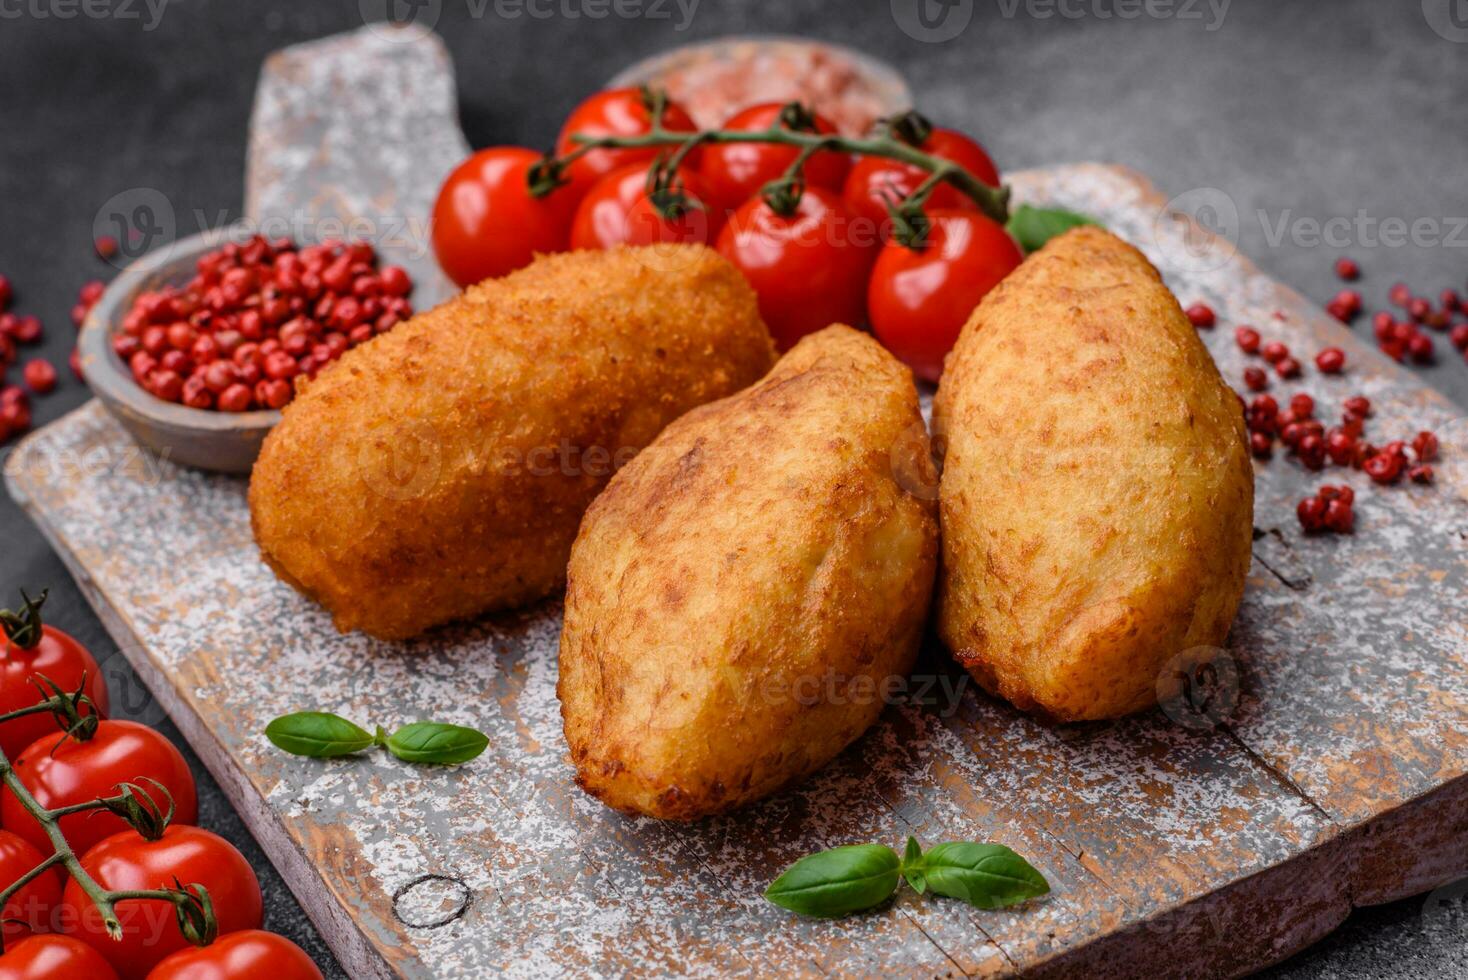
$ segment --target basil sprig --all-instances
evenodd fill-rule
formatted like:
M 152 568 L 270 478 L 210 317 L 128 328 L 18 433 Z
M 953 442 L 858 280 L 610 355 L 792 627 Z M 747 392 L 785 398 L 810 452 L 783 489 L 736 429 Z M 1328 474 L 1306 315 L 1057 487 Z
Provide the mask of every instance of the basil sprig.
M 963 900 L 980 909 L 999 909 L 1049 892 L 1047 880 L 1023 858 L 1006 846 L 992 843 L 948 842 L 933 846 L 922 857 L 922 869 L 929 888 L 934 894 Z
M 1052 238 L 1072 228 L 1083 225 L 1098 225 L 1095 220 L 1079 213 L 1057 208 L 1038 208 L 1025 204 L 1014 210 L 1005 228 L 1027 254 L 1036 251 Z
M 796 861 L 765 890 L 765 897 L 776 905 L 804 915 L 829 918 L 873 908 L 891 898 L 904 879 L 919 895 L 929 891 L 936 895 L 961 899 L 981 909 L 997 909 L 1048 893 L 1048 881 L 1024 859 L 1003 844 L 952 842 L 938 844 L 924 853 L 914 837 L 908 837 L 903 856 L 883 844 L 848 845 L 813 854 Z
M 892 848 L 879 844 L 844 846 L 810 855 L 797 861 L 766 889 L 764 897 L 779 906 L 802 914 L 820 917 L 836 917 L 870 908 L 884 901 L 894 893 L 900 883 L 901 861 Z
M 488 737 L 475 729 L 445 723 L 417 722 L 402 727 L 390 735 L 378 725 L 374 734 L 335 714 L 315 711 L 304 711 L 278 717 L 266 726 L 265 735 L 277 747 L 292 754 L 314 758 L 334 758 L 354 754 L 379 745 L 402 760 L 414 763 L 450 765 L 471 761 L 488 747 Z
M 333 758 L 358 752 L 377 744 L 374 736 L 345 718 L 330 713 L 310 711 L 290 714 L 276 718 L 266 726 L 265 733 L 268 739 L 279 748 L 292 754 L 315 758 Z
M 386 739 L 385 746 L 395 756 L 409 762 L 440 764 L 456 764 L 469 761 L 480 755 L 488 745 L 488 738 L 483 733 L 467 727 L 429 722 L 417 722 L 399 729 Z

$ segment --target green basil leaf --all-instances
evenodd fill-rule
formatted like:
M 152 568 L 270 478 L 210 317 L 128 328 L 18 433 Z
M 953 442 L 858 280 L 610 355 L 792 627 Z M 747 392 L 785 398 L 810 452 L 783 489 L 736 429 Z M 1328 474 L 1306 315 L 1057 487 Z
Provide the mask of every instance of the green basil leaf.
M 1063 209 L 1039 208 L 1028 205 L 1021 205 L 1012 213 L 1006 228 L 1027 254 L 1036 251 L 1052 238 L 1072 228 L 1083 225 L 1098 225 L 1093 218 Z
M 309 711 L 285 715 L 275 719 L 266 726 L 265 735 L 277 747 L 292 754 L 316 758 L 332 758 L 356 753 L 373 745 L 375 739 L 372 735 L 348 720 L 331 713 Z
M 437 764 L 458 764 L 474 759 L 486 749 L 489 743 L 488 737 L 475 729 L 457 725 L 428 722 L 418 722 L 400 728 L 386 739 L 386 747 L 394 755 L 407 762 Z
M 883 902 L 893 894 L 899 884 L 901 860 L 891 848 L 878 844 L 844 846 L 810 855 L 795 862 L 765 890 L 765 897 L 774 904 L 801 914 L 820 917 L 836 917 L 870 908 Z
M 1005 907 L 1049 892 L 1049 886 L 1045 878 L 1024 859 L 1006 846 L 986 843 L 950 842 L 936 845 L 924 853 L 923 864 L 928 886 L 934 894 L 961 899 L 979 908 L 992 909 Z
M 907 840 L 904 854 L 902 860 L 901 871 L 903 876 L 910 886 L 919 894 L 923 894 L 927 890 L 927 885 L 923 862 L 924 858 L 920 846 L 914 837 L 910 835 Z

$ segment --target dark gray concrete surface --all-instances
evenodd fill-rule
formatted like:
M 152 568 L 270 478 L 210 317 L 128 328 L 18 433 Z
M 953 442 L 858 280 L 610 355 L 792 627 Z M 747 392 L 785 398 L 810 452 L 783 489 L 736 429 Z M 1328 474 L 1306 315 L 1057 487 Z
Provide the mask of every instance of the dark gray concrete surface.
M 464 125 L 472 143 L 549 144 L 563 115 L 586 93 L 631 60 L 693 39 L 735 32 L 811 34 L 847 43 L 890 59 L 909 75 L 921 106 L 941 121 L 972 130 L 1008 169 L 1083 158 L 1122 162 L 1149 174 L 1169 195 L 1213 187 L 1237 211 L 1238 244 L 1266 270 L 1323 303 L 1338 287 L 1330 265 L 1342 253 L 1361 261 L 1368 309 L 1384 306 L 1387 287 L 1399 279 L 1424 292 L 1468 285 L 1468 187 L 1463 176 L 1468 153 L 1468 0 L 1237 0 L 1141 4 L 1127 0 L 954 0 L 940 41 L 913 37 L 910 0 L 745 2 L 622 0 L 623 17 L 598 0 L 415 0 L 423 14 L 433 15 L 456 60 Z M 61 366 L 73 340 L 67 312 L 80 283 L 112 271 L 90 255 L 94 218 L 113 195 L 144 187 L 168 197 L 183 235 L 240 213 L 246 126 L 258 65 L 273 48 L 357 26 L 392 0 L 309 3 L 298 0 L 151 0 L 0 0 L 0 271 L 13 278 L 19 310 L 39 313 L 48 325 L 44 353 Z M 1355 913 L 1338 933 L 1268 974 L 1291 978 L 1468 976 L 1468 886 Z M 9 499 L 0 499 L 0 592 L 8 601 L 20 586 L 52 587 L 51 618 L 103 656 L 120 713 L 167 725 L 40 536 Z M 330 976 L 344 976 L 216 786 L 201 772 L 203 822 L 240 845 L 259 870 L 267 901 L 267 925 L 306 946 Z M 1444 348 L 1440 364 L 1422 375 L 1463 404 L 1468 404 L 1468 367 Z M 41 424 L 85 400 L 85 388 L 66 375 L 60 391 L 36 405 Z

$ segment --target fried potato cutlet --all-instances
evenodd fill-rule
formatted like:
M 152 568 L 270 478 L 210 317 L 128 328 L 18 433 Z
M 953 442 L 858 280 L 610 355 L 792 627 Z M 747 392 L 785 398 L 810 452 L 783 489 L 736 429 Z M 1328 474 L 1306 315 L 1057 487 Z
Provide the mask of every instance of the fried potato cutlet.
M 304 390 L 268 437 L 252 474 L 249 496 L 253 527 L 263 557 L 284 580 L 325 606 L 341 631 L 359 630 L 386 639 L 405 639 L 441 623 L 531 602 L 559 589 L 582 513 L 614 473 L 673 420 L 695 406 L 729 395 L 762 377 L 774 360 L 772 342 L 758 315 L 754 292 L 731 265 L 705 246 L 670 245 L 542 256 L 526 269 L 484 283 L 349 352 Z
M 562 715 L 579 785 L 615 809 L 685 821 L 728 810 L 760 798 L 822 766 L 869 727 L 911 667 L 930 601 L 937 557 L 936 476 L 911 374 L 874 340 L 845 326 L 833 326 L 801 340 L 758 385 L 680 418 L 613 479 L 589 509 L 572 553 L 559 660 Z
M 1253 473 L 1240 404 L 1159 275 L 1140 252 L 1104 230 L 1084 226 L 1052 241 L 1000 284 L 972 314 L 946 366 L 935 401 L 935 440 L 945 455 L 940 493 L 943 551 L 939 604 L 939 632 L 956 657 L 983 686 L 1023 708 L 1064 720 L 1112 718 L 1140 710 L 1155 702 L 1159 671 L 1175 656 L 1196 647 L 1222 645 L 1238 608 L 1251 558 Z

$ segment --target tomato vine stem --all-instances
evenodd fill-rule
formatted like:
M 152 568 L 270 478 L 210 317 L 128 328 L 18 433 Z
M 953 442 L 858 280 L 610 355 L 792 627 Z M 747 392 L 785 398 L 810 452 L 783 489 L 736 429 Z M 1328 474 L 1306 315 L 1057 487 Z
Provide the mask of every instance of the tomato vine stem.
M 117 813 L 136 804 L 136 795 L 126 783 L 120 795 L 53 809 L 43 807 L 21 781 L 4 752 L 0 749 L 0 782 L 42 827 L 53 846 L 53 853 L 40 864 L 0 891 L 0 910 L 27 884 L 54 867 L 63 866 L 100 912 L 107 934 L 116 941 L 122 938 L 122 928 L 114 905 L 123 900 L 163 900 L 173 904 L 184 936 L 199 945 L 207 944 L 218 930 L 206 890 L 200 884 L 174 889 L 115 891 L 105 890 L 82 865 L 80 859 L 62 833 L 59 824 L 62 817 L 86 811 L 107 810 Z M 42 711 L 56 711 L 55 701 L 72 702 L 66 695 L 58 695 L 31 707 L 0 714 L 0 723 Z M 0 953 L 5 948 L 0 937 Z
M 972 199 L 986 215 L 1001 225 L 1008 221 L 1009 188 L 991 186 L 954 161 L 921 151 L 917 146 L 886 136 L 856 138 L 784 128 L 779 121 L 764 130 L 732 130 L 670 131 L 662 125 L 662 112 L 667 97 L 658 91 L 650 106 L 651 127 L 647 133 L 630 136 L 586 136 L 574 132 L 569 138 L 579 147 L 564 156 L 548 156 L 530 172 L 530 194 L 543 197 L 561 183 L 560 174 L 573 162 L 594 149 L 640 149 L 677 147 L 673 159 L 680 161 L 696 145 L 726 143 L 771 143 L 802 148 L 801 157 L 786 175 L 766 186 L 766 192 L 779 192 L 772 185 L 790 186 L 799 180 L 799 169 L 814 152 L 825 150 L 888 158 L 928 171 L 927 190 L 945 181 Z M 898 207 L 907 207 L 917 193 L 904 200 Z

